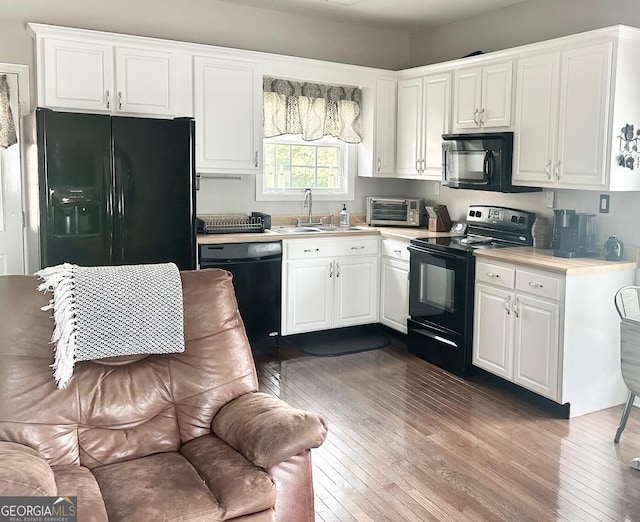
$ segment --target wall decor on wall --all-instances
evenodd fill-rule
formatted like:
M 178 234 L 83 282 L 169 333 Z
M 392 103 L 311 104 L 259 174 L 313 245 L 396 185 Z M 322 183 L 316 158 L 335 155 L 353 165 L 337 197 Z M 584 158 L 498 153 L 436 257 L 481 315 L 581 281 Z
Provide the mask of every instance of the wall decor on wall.
M 618 136 L 619 140 L 619 152 L 616 158 L 618 165 L 631 170 L 640 167 L 640 156 L 638 153 L 638 143 L 640 139 L 640 128 L 634 132 L 634 124 L 627 124 L 621 128 L 621 134 Z

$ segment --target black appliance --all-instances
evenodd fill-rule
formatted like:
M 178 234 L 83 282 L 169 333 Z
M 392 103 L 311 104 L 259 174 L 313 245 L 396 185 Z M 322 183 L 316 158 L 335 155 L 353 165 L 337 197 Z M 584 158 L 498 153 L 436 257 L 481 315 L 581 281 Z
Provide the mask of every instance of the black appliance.
M 38 186 L 40 267 L 68 262 L 88 266 L 173 262 L 182 270 L 196 269 L 194 122 L 188 118 L 170 120 L 59 112 L 40 108 L 23 118 L 28 148 L 36 146 L 36 151 L 27 151 L 27 173 L 30 185 Z
M 492 191 L 509 193 L 541 191 L 536 187 L 513 186 L 512 178 L 513 132 L 508 132 L 492 133 L 452 134 L 443 135 L 442 151 L 443 155 L 443 185 L 453 188 Z
M 531 228 L 535 217 L 534 213 L 508 208 L 476 205 L 469 207 L 467 213 L 467 236 L 412 239 L 408 248 L 410 252 L 408 343 L 409 351 L 430 362 L 460 376 L 472 375 L 472 344 L 475 265 L 474 248 L 495 248 L 511 246 L 531 246 L 533 242 Z
M 568 209 L 554 209 L 554 218 L 552 243 L 553 255 L 556 257 L 571 258 L 578 257 L 597 257 L 601 250 L 594 248 L 594 226 L 595 214 L 578 213 L 574 210 Z
M 278 242 L 255 242 L 200 245 L 200 268 L 221 268 L 231 272 L 239 310 L 249 339 L 253 348 L 259 349 L 277 347 L 281 322 L 281 278 L 282 244 Z

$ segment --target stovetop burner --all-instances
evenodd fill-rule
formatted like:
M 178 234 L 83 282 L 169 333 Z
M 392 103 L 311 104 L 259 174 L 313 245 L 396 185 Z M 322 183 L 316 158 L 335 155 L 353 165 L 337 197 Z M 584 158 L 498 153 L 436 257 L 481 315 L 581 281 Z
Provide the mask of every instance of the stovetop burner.
M 467 215 L 467 236 L 462 237 L 458 236 L 431 238 L 422 238 L 410 240 L 412 244 L 443 251 L 452 251 L 472 255 L 474 249 L 499 248 L 517 246 L 531 246 L 533 242 L 531 230 L 536 213 L 503 207 L 496 207 L 473 205 L 468 208 Z

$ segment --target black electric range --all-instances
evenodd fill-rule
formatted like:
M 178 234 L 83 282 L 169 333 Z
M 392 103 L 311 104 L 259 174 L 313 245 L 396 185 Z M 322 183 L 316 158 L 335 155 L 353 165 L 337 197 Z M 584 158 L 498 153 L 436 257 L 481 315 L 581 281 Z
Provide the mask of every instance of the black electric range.
M 475 268 L 474 250 L 515 246 L 531 246 L 533 242 L 531 230 L 536 213 L 503 207 L 474 205 L 468 208 L 466 217 L 467 235 L 463 237 L 447 237 L 412 239 L 409 246 L 410 256 L 410 276 L 408 338 L 409 350 L 424 359 L 461 376 L 473 374 L 471 362 Z

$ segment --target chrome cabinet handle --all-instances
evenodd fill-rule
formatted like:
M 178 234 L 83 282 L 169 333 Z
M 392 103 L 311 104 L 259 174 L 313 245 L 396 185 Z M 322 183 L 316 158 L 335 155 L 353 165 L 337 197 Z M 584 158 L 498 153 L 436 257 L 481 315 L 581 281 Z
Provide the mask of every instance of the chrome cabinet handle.
M 340 266 L 339 262 L 336 261 L 335 263 L 336 267 L 336 278 L 340 277 Z
M 483 119 L 483 114 L 485 114 L 485 108 L 482 108 L 479 113 L 479 125 L 482 126 L 485 124 L 486 119 L 484 117 Z
M 380 158 L 377 158 L 377 171 L 380 172 L 381 168 L 381 162 Z
M 473 114 L 473 119 L 476 125 L 478 126 L 480 125 L 478 117 L 479 109 L 476 108 Z
M 365 246 L 359 245 L 361 246 L 354 246 L 350 247 L 352 251 L 353 250 L 360 250 L 365 249 Z
M 333 276 L 333 262 L 331 262 L 329 266 L 329 277 L 332 278 Z
M 415 168 L 418 173 L 420 173 L 420 158 L 417 158 L 415 164 Z
M 107 109 L 110 109 L 110 90 L 106 90 L 105 94 L 106 106 Z
M 520 316 L 518 310 L 519 303 L 519 299 L 517 297 L 514 303 L 513 310 L 516 317 L 517 318 L 521 317 Z
M 490 272 L 487 272 L 487 277 L 495 278 L 499 278 L 500 277 L 499 274 L 494 273 Z
M 258 165 L 258 154 L 257 150 L 254 154 L 254 165 L 257 169 Z
M 402 250 L 393 250 L 393 252 L 399 255 L 403 254 L 402 253 Z
M 118 110 L 122 110 L 122 92 L 120 91 L 119 90 L 117 94 L 118 98 Z
M 549 159 L 545 167 L 545 172 L 549 180 L 551 180 L 551 167 L 552 163 Z
M 543 284 L 541 283 L 536 283 L 532 281 L 528 282 L 529 286 L 539 288 L 543 288 Z
M 318 252 L 319 250 L 319 248 L 314 248 L 316 249 L 304 249 L 303 252 L 307 253 L 314 252 Z
M 505 310 L 508 316 L 511 312 L 510 307 L 511 300 L 511 296 L 510 297 L 509 295 L 505 301 Z
M 425 172 L 426 168 L 426 159 L 423 158 L 421 161 L 422 166 L 421 171 L 423 173 Z
M 560 180 L 560 170 L 561 162 L 559 159 L 555 167 L 555 176 L 557 180 Z

